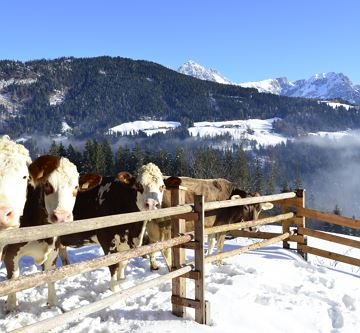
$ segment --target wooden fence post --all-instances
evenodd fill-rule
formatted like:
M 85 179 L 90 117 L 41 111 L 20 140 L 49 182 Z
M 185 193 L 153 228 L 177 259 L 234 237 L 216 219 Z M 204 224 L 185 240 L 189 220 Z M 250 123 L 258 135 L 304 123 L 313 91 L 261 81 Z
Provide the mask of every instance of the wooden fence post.
M 172 279 L 172 296 L 186 298 L 186 279 L 183 277 L 179 277 Z M 185 249 L 178 247 L 172 247 L 172 268 L 173 270 L 181 268 L 185 263 Z M 185 195 L 186 187 L 178 186 L 171 189 L 171 205 L 172 207 L 180 205 L 185 204 Z M 172 238 L 184 233 L 185 233 L 185 219 L 174 219 L 171 226 L 171 236 Z M 176 304 L 172 301 L 172 313 L 177 316 L 184 318 L 186 314 L 186 308 L 182 305 Z
M 299 214 L 297 209 L 296 216 L 294 219 L 294 221 L 298 229 L 297 235 L 300 236 L 300 240 L 297 243 L 297 251 L 307 262 L 307 253 L 304 253 L 301 249 L 301 245 L 307 245 L 307 236 L 303 235 L 299 229 L 299 227 L 304 228 L 305 228 L 305 218 L 304 216 Z M 305 208 L 305 189 L 298 189 L 294 192 L 296 192 L 296 196 L 295 200 L 296 204 L 296 208 Z
M 195 298 L 199 303 L 199 307 L 195 309 L 195 321 L 201 324 L 209 324 L 210 317 L 209 310 L 209 304 L 205 302 L 205 271 L 204 248 L 204 223 L 205 219 L 204 202 L 204 195 L 195 195 L 194 201 L 195 211 L 198 215 L 198 221 L 195 222 L 195 233 L 194 235 L 195 241 L 198 245 L 195 250 L 194 254 L 195 260 L 195 271 L 199 272 L 199 277 L 195 281 Z
M 282 232 L 283 234 L 291 232 L 290 231 L 291 220 L 286 219 L 288 220 L 282 220 Z M 282 205 L 282 213 L 288 213 L 291 211 L 289 206 L 287 205 Z M 290 249 L 290 245 L 288 241 L 289 240 L 283 240 L 283 248 L 286 249 Z

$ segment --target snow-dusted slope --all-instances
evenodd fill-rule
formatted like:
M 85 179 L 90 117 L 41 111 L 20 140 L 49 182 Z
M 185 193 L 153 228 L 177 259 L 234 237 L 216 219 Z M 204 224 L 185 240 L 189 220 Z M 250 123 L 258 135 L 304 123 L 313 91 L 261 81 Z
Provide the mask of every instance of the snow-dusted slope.
M 203 80 L 211 81 L 224 84 L 234 84 L 217 71 L 213 69 L 208 69 L 204 67 L 192 60 L 190 60 L 185 63 L 179 67 L 178 72 L 184 74 Z
M 205 295 L 211 306 L 211 326 L 195 324 L 193 311 L 188 310 L 185 320 L 171 315 L 171 282 L 150 289 L 124 301 L 120 301 L 107 309 L 65 325 L 50 332 L 77 333 L 104 333 L 117 332 L 148 333 L 152 332 L 163 333 L 225 333 L 245 332 L 260 333 L 277 333 L 282 332 L 303 333 L 333 332 L 350 333 L 360 332 L 360 272 L 358 267 L 338 263 L 311 256 L 308 263 L 294 252 L 282 249 L 281 243 L 226 259 L 224 265 L 206 264 Z M 3 312 L 5 297 L 0 297 L 0 332 L 6 332 L 104 298 L 112 294 L 109 290 L 109 272 L 106 267 L 57 282 L 56 287 L 59 305 L 49 310 L 46 306 L 47 287 L 43 286 L 26 290 L 18 293 L 20 304 L 19 310 L 8 315 Z M 166 273 L 165 264 L 159 256 L 161 267 L 159 271 L 150 273 L 148 260 L 141 258 L 131 260 L 126 273 L 127 277 L 120 289 L 124 289 L 160 275 Z M 71 262 L 77 262 L 103 255 L 98 246 L 89 246 L 69 251 Z M 243 238 L 227 242 L 226 250 L 230 250 L 258 241 Z M 21 260 L 21 270 L 26 273 L 36 272 L 37 268 L 30 259 Z M 340 249 L 331 247 L 333 251 L 359 258 L 359 250 Z M 193 297 L 194 284 L 191 280 L 188 284 L 189 297 Z M 0 269 L 0 280 L 6 280 L 5 267 Z M 262 227 L 274 232 L 281 231 L 273 227 Z M 315 239 L 309 238 L 309 245 L 314 246 Z M 188 260 L 192 259 L 188 250 Z
M 194 123 L 194 126 L 189 128 L 190 135 L 204 137 L 214 137 L 220 135 L 228 134 L 235 140 L 245 139 L 250 140 L 255 140 L 257 144 L 266 146 L 280 144 L 278 143 L 286 142 L 287 138 L 272 131 L 272 125 L 273 122 L 280 118 L 273 118 L 264 120 L 256 119 L 215 122 L 200 122 Z
M 144 120 L 142 121 L 138 121 L 123 123 L 117 126 L 113 127 L 109 129 L 109 134 L 113 134 L 117 133 L 121 135 L 136 135 L 141 131 L 145 132 L 149 136 L 150 136 L 156 133 L 164 133 L 169 130 L 178 127 L 182 125 L 178 122 L 172 121 L 158 121 L 150 120 L 146 121 Z

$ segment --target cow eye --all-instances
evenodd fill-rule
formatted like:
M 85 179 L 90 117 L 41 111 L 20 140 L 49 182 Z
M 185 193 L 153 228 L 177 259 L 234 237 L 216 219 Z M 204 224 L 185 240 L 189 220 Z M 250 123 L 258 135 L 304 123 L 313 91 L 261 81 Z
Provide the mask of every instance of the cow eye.
M 49 195 L 54 192 L 54 190 L 51 184 L 47 181 L 44 185 L 44 191 L 46 195 Z
M 76 197 L 78 193 L 79 187 L 80 186 L 76 186 L 72 193 L 73 197 Z
M 138 191 L 142 194 L 144 191 L 144 189 L 141 183 L 136 183 L 136 187 L 137 191 Z
M 22 180 L 23 179 L 27 179 L 28 177 L 27 176 L 23 176 Z

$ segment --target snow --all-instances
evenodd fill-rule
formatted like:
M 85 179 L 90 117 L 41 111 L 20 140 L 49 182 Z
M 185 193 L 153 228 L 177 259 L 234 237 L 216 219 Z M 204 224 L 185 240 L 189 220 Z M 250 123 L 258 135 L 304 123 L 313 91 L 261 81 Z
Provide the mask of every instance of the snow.
M 217 71 L 213 69 L 208 69 L 192 60 L 188 60 L 187 62 L 182 65 L 178 68 L 178 72 L 187 75 L 203 80 L 211 81 L 223 84 L 235 84 L 229 80 Z
M 55 89 L 51 95 L 49 97 L 49 103 L 51 106 L 55 106 L 59 105 L 63 103 L 65 99 L 65 90 L 59 90 Z
M 313 136 L 324 137 L 336 140 L 338 140 L 351 135 L 354 136 L 356 136 L 356 134 L 351 134 L 351 132 L 349 131 L 339 131 L 335 132 L 319 131 L 320 132 L 311 133 L 313 132 L 308 133 L 309 136 Z
M 349 108 L 354 108 L 354 106 L 347 104 L 335 102 L 324 101 L 320 101 L 318 102 L 325 103 L 330 106 L 334 108 L 335 109 L 341 106 L 342 107 L 343 107 L 347 110 L 351 109 Z
M 63 120 L 62 125 L 61 133 L 65 133 L 72 130 L 72 128 L 67 124 L 68 123 L 64 121 Z
M 195 136 L 205 137 L 207 136 L 212 137 L 220 135 L 229 134 L 235 140 L 244 139 L 257 141 L 257 144 L 266 146 L 271 145 L 275 145 L 287 141 L 287 138 L 277 133 L 273 132 L 272 126 L 273 122 L 279 120 L 279 118 L 272 118 L 263 120 L 259 119 L 238 120 L 215 122 L 200 122 L 194 123 L 194 127 L 190 127 L 189 130 L 190 135 Z
M 124 135 L 135 135 L 139 133 L 139 131 L 143 131 L 149 136 L 159 132 L 164 133 L 171 129 L 177 128 L 182 125 L 178 122 L 172 121 L 160 121 L 150 120 L 146 121 L 142 120 L 138 121 L 123 123 L 117 126 L 110 128 L 108 132 L 112 134 L 117 133 Z
M 170 303 L 171 289 L 170 282 L 149 289 L 139 294 L 83 319 L 67 324 L 51 332 L 79 333 L 84 332 L 132 332 L 136 333 L 163 332 L 181 333 L 186 332 L 209 333 L 240 332 L 315 332 L 341 332 L 352 333 L 360 331 L 360 318 L 358 314 L 360 306 L 360 269 L 356 267 L 310 256 L 307 263 L 295 252 L 283 249 L 281 242 L 261 249 L 251 251 L 225 260 L 224 265 L 206 264 L 206 274 L 205 295 L 211 306 L 211 326 L 195 324 L 193 310 L 188 310 L 185 320 L 172 316 Z M 18 293 L 20 304 L 19 311 L 5 315 L 0 309 L 0 332 L 8 331 L 44 319 L 109 296 L 109 271 L 104 268 L 63 280 L 56 284 L 59 306 L 51 309 L 46 308 L 47 287 L 43 286 L 30 289 Z M 138 258 L 130 261 L 127 271 L 127 278 L 122 285 L 124 289 L 167 272 L 163 260 L 159 272 L 150 273 L 148 259 Z M 69 250 L 71 262 L 76 262 L 103 255 L 98 245 Z M 249 244 L 258 240 L 240 238 L 226 242 L 226 250 Z M 30 258 L 23 258 L 21 263 L 22 271 L 26 274 L 37 271 Z M 343 248 L 339 251 L 339 247 L 330 244 L 331 250 L 359 258 L 360 250 Z M 194 283 L 190 281 L 187 286 L 189 292 L 188 297 L 193 297 Z M 278 231 L 280 227 L 264 225 L 263 230 Z M 309 237 L 309 246 L 324 242 Z M 0 280 L 6 280 L 5 270 L 3 266 L 0 271 Z M 0 307 L 3 308 L 5 299 L 3 296 L 0 300 Z M 191 260 L 191 251 L 187 251 L 187 258 Z

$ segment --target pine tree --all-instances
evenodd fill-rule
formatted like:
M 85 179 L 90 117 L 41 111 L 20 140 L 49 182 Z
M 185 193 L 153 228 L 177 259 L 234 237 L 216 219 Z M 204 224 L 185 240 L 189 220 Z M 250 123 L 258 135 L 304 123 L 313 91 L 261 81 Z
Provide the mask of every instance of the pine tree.
M 52 141 L 52 143 L 49 149 L 48 154 L 54 156 L 60 156 L 60 148 L 55 141 Z
M 98 151 L 101 150 L 101 154 L 103 155 L 104 161 L 104 169 L 102 173 L 100 174 L 107 175 L 113 175 L 115 172 L 114 168 L 115 164 L 115 161 L 109 141 L 106 139 L 104 139 L 103 144 L 98 146 Z

